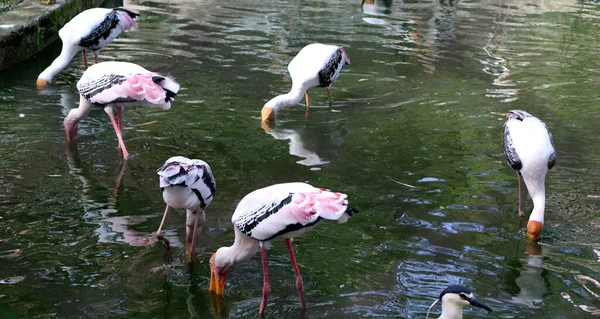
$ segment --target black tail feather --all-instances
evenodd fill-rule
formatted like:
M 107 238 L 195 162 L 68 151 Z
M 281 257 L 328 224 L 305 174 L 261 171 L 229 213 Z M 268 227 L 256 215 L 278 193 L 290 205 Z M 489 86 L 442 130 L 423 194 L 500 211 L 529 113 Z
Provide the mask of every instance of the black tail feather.
M 350 206 L 347 206 L 345 213 L 349 215 L 350 216 L 354 216 L 352 215 L 359 212 L 359 211 L 355 209 Z

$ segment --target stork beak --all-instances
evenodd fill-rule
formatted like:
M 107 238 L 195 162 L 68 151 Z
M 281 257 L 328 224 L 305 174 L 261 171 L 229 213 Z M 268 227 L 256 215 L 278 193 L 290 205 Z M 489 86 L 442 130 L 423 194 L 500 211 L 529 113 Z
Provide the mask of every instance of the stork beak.
M 48 83 L 48 81 L 38 78 L 36 82 L 36 84 L 37 88 L 41 88 L 45 87 Z
M 538 241 L 540 236 L 541 230 L 543 225 L 541 222 L 535 221 L 530 220 L 529 222 L 528 220 L 527 231 L 527 236 L 529 241 Z
M 482 308 L 491 312 L 493 311 L 492 308 L 480 302 L 474 298 L 472 299 L 468 299 L 468 301 L 472 306 L 476 306 L 477 307 Z
M 261 119 L 263 122 L 268 121 L 274 121 L 275 119 L 275 113 L 273 109 L 269 107 L 263 107 L 261 111 Z
M 224 291 L 227 274 L 227 270 L 220 267 L 215 267 L 215 254 L 211 255 L 210 263 L 211 275 L 209 287 L 209 291 L 214 292 L 218 295 L 222 295 Z
M 64 121 L 64 125 L 66 137 L 67 142 L 70 142 L 75 139 L 76 135 L 77 137 L 78 123 L 76 122 Z

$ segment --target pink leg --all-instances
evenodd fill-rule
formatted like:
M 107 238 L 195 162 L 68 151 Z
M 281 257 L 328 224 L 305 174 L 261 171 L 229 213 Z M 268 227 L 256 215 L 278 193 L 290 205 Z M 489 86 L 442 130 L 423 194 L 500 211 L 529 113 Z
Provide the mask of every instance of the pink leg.
M 522 178 L 520 174 L 518 174 L 519 195 L 519 205 L 518 210 L 519 216 L 524 216 L 524 213 L 522 209 L 522 192 L 521 190 Z
M 308 93 L 308 89 L 305 93 L 306 105 L 306 115 L 305 115 L 307 119 L 309 112 L 310 102 Z
M 270 290 L 270 282 L 268 274 L 268 268 L 267 253 L 266 246 L 263 242 L 262 244 L 261 242 L 262 266 L 263 264 L 263 278 L 264 282 L 263 286 L 262 299 L 260 307 L 259 314 L 263 314 L 266 307 L 268 297 Z
M 125 160 L 127 160 L 129 156 L 122 138 L 122 134 L 117 125 L 112 111 L 112 107 L 108 106 L 104 108 L 104 109 L 110 119 L 117 136 L 119 143 L 119 145 L 123 152 L 123 156 Z
M 330 86 L 327 88 L 329 101 L 330 103 L 330 107 L 332 103 L 332 98 L 331 89 L 330 91 L 331 86 Z
M 122 131 L 122 107 L 117 107 L 118 121 L 118 126 L 120 131 Z
M 82 51 L 84 62 L 84 66 L 86 70 L 88 67 L 87 59 L 85 49 L 83 50 Z
M 287 238 L 286 237 L 286 242 L 290 255 L 290 257 L 293 267 L 296 278 L 296 287 L 298 291 L 300 301 L 301 309 L 305 309 L 304 293 L 303 288 L 303 282 L 296 260 L 294 252 L 291 241 L 291 239 Z
M 95 64 L 98 64 L 99 62 L 98 55 L 95 51 L 94 53 L 95 59 Z

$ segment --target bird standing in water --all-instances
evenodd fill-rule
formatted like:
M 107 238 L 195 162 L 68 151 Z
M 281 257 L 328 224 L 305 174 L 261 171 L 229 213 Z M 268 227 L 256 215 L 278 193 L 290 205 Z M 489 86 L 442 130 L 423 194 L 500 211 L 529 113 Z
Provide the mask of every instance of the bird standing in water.
M 430 309 L 440 300 L 442 303 L 442 315 L 437 319 L 463 319 L 462 312 L 463 307 L 470 305 L 485 309 L 489 311 L 493 311 L 490 307 L 476 300 L 471 290 L 461 285 L 451 285 L 443 290 L 438 299 L 437 298 L 430 307 L 426 318 L 428 318 Z
M 527 225 L 528 240 L 538 240 L 544 222 L 545 202 L 545 178 L 548 170 L 554 166 L 557 159 L 552 136 L 546 124 L 534 116 L 522 110 L 511 110 L 507 115 L 508 119 L 504 125 L 504 149 L 508 164 L 517 172 L 519 187 L 519 215 L 523 217 L 521 190 L 521 178 L 522 178 L 533 201 L 534 206 Z
M 281 108 L 299 103 L 304 95 L 306 99 L 306 115 L 308 115 L 310 104 L 308 93 L 308 89 L 314 87 L 327 87 L 329 100 L 332 101 L 331 88 L 332 83 L 337 79 L 343 66 L 351 64 L 348 56 L 343 47 L 331 45 L 326 45 L 318 43 L 314 43 L 306 46 L 300 51 L 288 65 L 288 70 L 292 79 L 292 87 L 289 93 L 277 96 L 273 98 L 265 104 L 261 111 L 261 116 L 263 124 L 267 121 L 273 121 L 275 118 L 275 113 Z
M 98 54 L 100 50 L 106 46 L 122 33 L 136 26 L 135 18 L 139 17 L 138 13 L 130 9 L 120 7 L 112 9 L 104 8 L 96 8 L 85 10 L 64 25 L 59 31 L 59 35 L 63 45 L 60 55 L 39 75 L 36 84 L 39 87 L 43 87 L 52 81 L 53 77 L 65 68 L 77 53 L 81 50 L 83 55 L 85 69 L 88 67 L 85 49 L 89 49 L 93 51 L 95 58 L 95 63 L 98 63 Z
M 80 100 L 79 107 L 70 111 L 64 120 L 64 124 L 67 141 L 73 140 L 77 134 L 78 124 L 89 112 L 94 107 L 101 107 L 108 115 L 119 140 L 119 147 L 122 151 L 124 159 L 127 160 L 129 155 L 122 138 L 122 105 L 130 102 L 143 101 L 165 110 L 169 109 L 180 87 L 172 78 L 149 71 L 136 64 L 124 62 L 102 62 L 91 66 L 86 70 L 77 84 L 77 88 L 80 94 Z M 118 119 L 118 125 L 115 121 L 113 114 L 113 107 L 117 107 Z
M 291 242 L 293 238 L 297 237 L 310 230 L 322 219 L 333 220 L 343 223 L 356 211 L 348 205 L 347 195 L 315 187 L 305 183 L 285 183 L 270 186 L 251 192 L 240 201 L 232 217 L 232 222 L 234 226 L 235 238 L 232 246 L 219 248 L 210 259 L 211 277 L 209 291 L 214 291 L 218 296 L 223 294 L 225 283 L 229 268 L 233 265 L 247 261 L 256 254 L 257 248 L 261 249 L 263 269 L 263 287 L 262 298 L 259 313 L 263 315 L 270 290 L 267 261 L 267 243 L 276 238 L 284 238 L 288 248 L 292 265 L 296 276 L 296 284 L 302 309 L 305 309 L 303 284 Z
M 164 201 L 167 205 L 160 225 L 157 231 L 157 237 L 165 242 L 165 258 L 169 263 L 171 260 L 169 241 L 160 234 L 170 206 L 177 209 L 186 209 L 186 254 L 189 262 L 193 261 L 193 256 L 196 246 L 196 234 L 199 224 L 203 225 L 205 221 L 205 210 L 212 201 L 216 192 L 216 183 L 210 167 L 206 162 L 196 159 L 191 159 L 181 156 L 176 156 L 168 159 L 163 166 L 157 170 L 159 177 L 160 187 Z

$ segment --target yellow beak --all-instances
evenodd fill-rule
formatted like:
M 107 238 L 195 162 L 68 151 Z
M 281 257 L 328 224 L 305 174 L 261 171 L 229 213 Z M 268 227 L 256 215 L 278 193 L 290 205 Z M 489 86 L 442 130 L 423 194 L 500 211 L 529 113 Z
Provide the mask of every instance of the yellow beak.
M 275 113 L 273 109 L 268 107 L 263 107 L 261 110 L 261 119 L 263 122 L 268 121 L 274 121 L 275 119 Z
M 531 241 L 537 241 L 539 238 L 543 224 L 541 222 L 529 220 L 527 227 L 527 232 L 528 240 Z
M 41 88 L 45 87 L 48 83 L 46 80 L 40 79 L 38 78 L 36 82 L 36 86 L 39 88 Z

